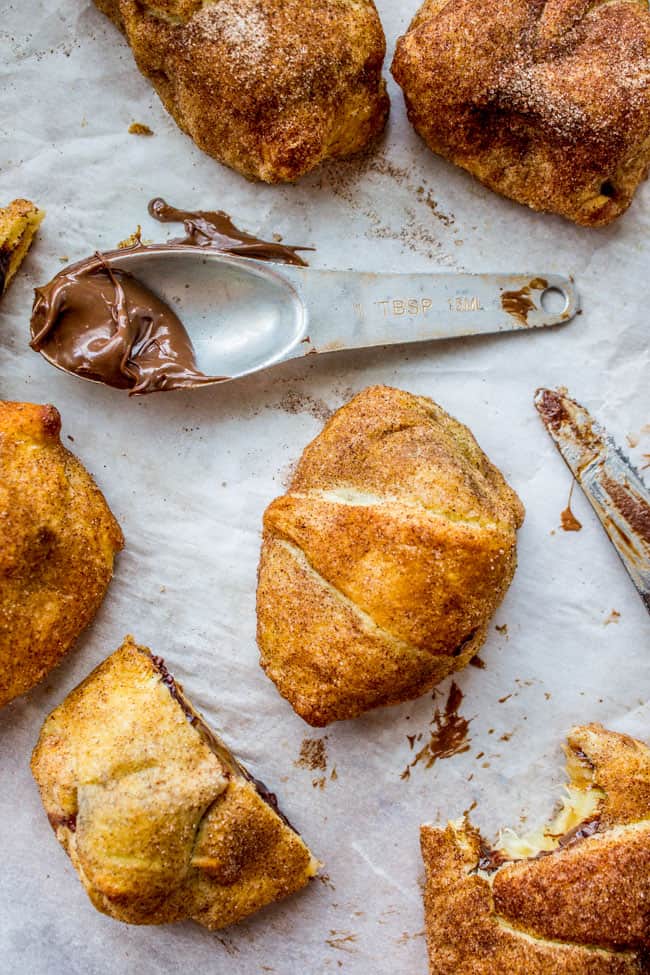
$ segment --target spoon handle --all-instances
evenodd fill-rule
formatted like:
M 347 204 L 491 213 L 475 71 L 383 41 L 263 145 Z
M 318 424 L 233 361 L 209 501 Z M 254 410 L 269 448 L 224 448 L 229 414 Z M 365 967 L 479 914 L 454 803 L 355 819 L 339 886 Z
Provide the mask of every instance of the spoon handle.
M 562 324 L 573 318 L 579 308 L 579 298 L 572 280 L 555 274 L 433 274 L 429 273 L 395 274 L 321 270 L 290 266 L 276 267 L 278 274 L 289 281 L 302 301 L 307 317 L 307 337 L 286 358 L 308 353 L 423 341 Z

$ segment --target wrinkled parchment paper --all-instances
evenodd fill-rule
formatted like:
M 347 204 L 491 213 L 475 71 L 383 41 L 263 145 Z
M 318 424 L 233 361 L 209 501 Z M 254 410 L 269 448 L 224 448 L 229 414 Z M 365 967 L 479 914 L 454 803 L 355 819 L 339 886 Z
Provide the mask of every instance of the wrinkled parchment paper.
M 472 817 L 493 836 L 500 826 L 545 820 L 562 789 L 561 739 L 571 723 L 596 720 L 650 739 L 649 619 L 618 558 L 578 489 L 572 507 L 584 528 L 569 535 L 558 528 L 571 478 L 532 407 L 536 386 L 564 384 L 624 443 L 632 435 L 630 454 L 640 466 L 650 449 L 650 416 L 647 285 L 650 224 L 650 185 L 645 185 L 628 215 L 606 231 L 587 231 L 500 199 L 427 151 L 408 127 L 401 97 L 392 82 L 393 110 L 386 135 L 373 156 L 324 168 L 292 188 L 251 185 L 201 153 L 181 134 L 140 75 L 122 38 L 87 0 L 43 0 L 38 6 L 10 2 L 0 18 L 1 202 L 26 195 L 48 210 L 38 241 L 0 309 L 0 396 L 54 404 L 62 411 L 64 440 L 96 476 L 124 530 L 127 544 L 99 617 L 66 660 L 41 686 L 0 713 L 0 971 L 33 975 L 174 972 L 425 974 L 418 826 L 423 821 L 443 821 L 478 803 Z M 436 705 L 444 705 L 449 684 L 415 702 L 315 732 L 294 715 L 256 663 L 254 595 L 262 510 L 282 490 L 292 466 L 327 414 L 360 388 L 379 381 L 431 396 L 471 427 L 482 446 L 520 493 L 529 513 L 520 535 L 520 568 L 481 654 L 487 669 L 469 668 L 457 678 L 472 745 L 466 753 L 399 776 L 413 756 L 406 735 L 426 734 Z M 115 244 L 142 223 L 145 239 L 167 236 L 146 214 L 146 202 L 158 193 L 180 207 L 224 207 L 252 232 L 283 234 L 286 242 L 316 244 L 313 266 L 401 270 L 550 271 L 575 274 L 585 313 L 563 329 L 330 356 L 315 356 L 224 387 L 138 398 L 62 375 L 26 347 L 32 291 L 67 261 Z M 129 633 L 163 655 L 193 701 L 253 772 L 279 793 L 282 805 L 324 864 L 326 876 L 295 897 L 218 936 L 189 923 L 157 928 L 126 927 L 95 912 L 46 821 L 27 763 L 45 714 Z M 416 5 L 379 0 L 390 50 Z M 315 770 L 296 765 L 304 738 L 325 738 L 327 769 Z M 151 139 L 127 134 L 134 120 L 154 129 Z

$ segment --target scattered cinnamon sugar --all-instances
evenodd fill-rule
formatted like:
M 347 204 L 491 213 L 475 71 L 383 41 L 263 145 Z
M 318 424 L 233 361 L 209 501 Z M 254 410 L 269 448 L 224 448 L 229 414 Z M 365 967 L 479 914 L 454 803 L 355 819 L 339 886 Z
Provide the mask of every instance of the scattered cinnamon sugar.
M 621 616 L 620 612 L 614 609 L 612 609 L 610 613 L 604 621 L 603 625 L 607 626 L 613 623 L 618 623 Z
M 128 130 L 129 134 L 141 136 L 153 136 L 155 133 L 150 127 L 145 124 L 137 122 L 130 123 Z
M 470 659 L 470 665 L 476 668 L 481 669 L 486 669 L 486 662 L 478 655 L 476 655 Z
M 295 390 L 289 390 L 282 398 L 278 404 L 279 408 L 288 413 L 293 414 L 307 413 L 322 422 L 326 422 L 332 415 L 334 411 L 329 407 L 325 401 L 319 398 L 315 398 L 305 393 L 300 393 Z
M 343 200 L 349 208 L 361 214 L 368 222 L 367 236 L 375 239 L 400 241 L 411 252 L 425 255 L 440 265 L 459 268 L 458 259 L 451 252 L 449 234 L 457 234 L 454 216 L 443 211 L 438 202 L 420 180 L 414 166 L 408 167 L 399 166 L 377 151 L 323 165 L 317 178 L 316 188 L 328 191 Z M 388 215 L 376 201 L 385 195 L 399 193 L 402 201 L 403 218 L 394 224 Z M 370 191 L 380 189 L 379 195 Z M 432 215 L 438 225 L 432 223 Z
M 421 930 L 413 933 L 406 932 L 405 930 L 399 938 L 395 939 L 395 943 L 398 945 L 402 945 L 406 944 L 411 940 L 421 938 L 426 936 L 425 930 Z
M 411 769 L 422 762 L 427 769 L 431 768 L 437 760 L 449 758 L 468 751 L 470 747 L 470 740 L 468 736 L 469 724 L 471 720 L 458 713 L 458 709 L 463 699 L 462 692 L 456 683 L 452 682 L 444 709 L 442 713 L 437 707 L 430 723 L 433 727 L 429 740 L 417 753 L 412 761 L 404 770 L 401 775 L 402 780 L 410 779 Z
M 306 768 L 312 771 L 318 770 L 325 771 L 327 767 L 327 757 L 326 738 L 313 739 L 305 738 L 301 744 L 299 758 L 293 763 L 297 767 L 301 767 Z
M 324 942 L 330 947 L 335 949 L 352 953 L 356 950 L 352 946 L 357 940 L 357 934 L 331 929 L 330 932 L 331 937 Z

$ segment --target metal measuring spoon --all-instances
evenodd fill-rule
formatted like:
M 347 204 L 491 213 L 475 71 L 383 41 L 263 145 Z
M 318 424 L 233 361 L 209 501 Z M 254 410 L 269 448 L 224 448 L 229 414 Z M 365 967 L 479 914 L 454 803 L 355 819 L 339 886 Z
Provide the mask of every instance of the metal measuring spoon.
M 173 244 L 138 246 L 97 256 L 93 273 L 112 271 L 110 278 L 116 286 L 134 279 L 158 299 L 159 307 L 176 308 L 194 347 L 194 370 L 173 370 L 173 339 L 165 332 L 166 347 L 163 382 L 135 389 L 137 381 L 109 382 L 138 392 L 203 385 L 239 378 L 291 359 L 310 354 L 564 324 L 576 314 L 580 302 L 572 280 L 558 275 L 533 275 L 397 273 L 318 270 L 308 267 L 268 263 L 189 245 Z M 32 345 L 54 365 L 98 382 L 91 368 L 73 369 L 57 349 L 56 322 L 39 334 L 37 308 L 46 289 L 38 289 L 32 328 Z M 137 369 L 138 355 L 160 346 L 159 332 L 145 340 L 141 335 L 124 355 L 124 376 Z M 118 336 L 129 332 L 128 302 L 116 300 L 113 318 Z M 68 280 L 88 264 L 83 261 L 66 272 Z M 104 340 L 114 344 L 115 334 Z M 92 353 L 92 341 L 84 351 Z

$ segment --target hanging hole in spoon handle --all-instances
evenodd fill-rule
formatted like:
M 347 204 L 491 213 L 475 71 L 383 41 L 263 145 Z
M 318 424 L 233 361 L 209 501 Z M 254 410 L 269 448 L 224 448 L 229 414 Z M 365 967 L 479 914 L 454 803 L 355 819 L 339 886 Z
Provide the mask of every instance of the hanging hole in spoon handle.
M 566 312 L 569 306 L 569 297 L 563 289 L 557 286 L 553 286 L 545 289 L 541 294 L 540 303 L 544 311 L 550 314 L 557 315 L 561 315 Z

